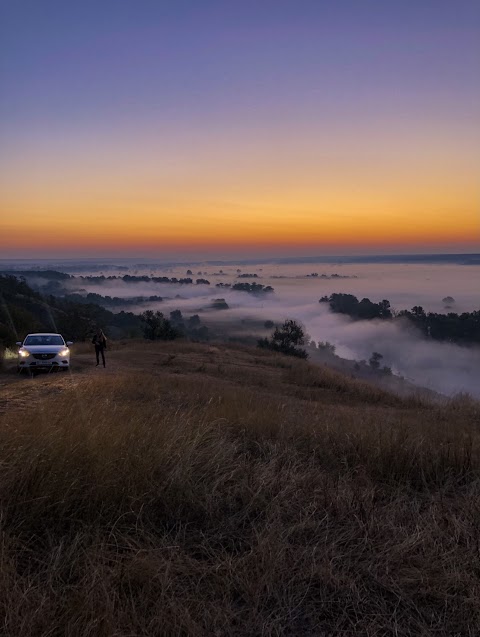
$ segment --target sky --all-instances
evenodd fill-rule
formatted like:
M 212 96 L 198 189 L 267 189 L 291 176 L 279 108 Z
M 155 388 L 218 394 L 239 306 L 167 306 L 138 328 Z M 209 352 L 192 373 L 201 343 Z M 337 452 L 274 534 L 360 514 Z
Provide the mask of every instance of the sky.
M 113 0 L 69 2 L 62 0 L 0 0 L 0 253 L 1 257 L 134 256 L 193 258 L 335 254 L 470 252 L 480 251 L 480 3 L 476 0 L 361 0 L 255 0 L 169 0 Z

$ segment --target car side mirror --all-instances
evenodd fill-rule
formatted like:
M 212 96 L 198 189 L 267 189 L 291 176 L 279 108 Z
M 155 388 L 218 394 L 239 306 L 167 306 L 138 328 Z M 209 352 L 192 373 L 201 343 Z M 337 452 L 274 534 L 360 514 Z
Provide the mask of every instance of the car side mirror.
M 16 342 L 17 347 L 18 346 L 22 346 L 22 342 Z
M 69 346 L 73 345 L 73 341 L 68 341 L 67 340 L 66 345 Z

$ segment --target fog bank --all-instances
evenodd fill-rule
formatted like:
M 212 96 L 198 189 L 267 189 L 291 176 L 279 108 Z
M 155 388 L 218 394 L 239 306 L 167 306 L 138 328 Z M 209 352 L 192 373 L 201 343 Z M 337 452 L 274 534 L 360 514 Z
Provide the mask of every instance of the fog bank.
M 319 263 L 297 264 L 262 264 L 220 266 L 205 264 L 164 268 L 138 267 L 128 273 L 152 276 L 186 277 L 188 268 L 192 270 L 191 278 L 208 278 L 211 286 L 153 283 L 125 283 L 119 279 L 93 285 L 81 284 L 88 291 L 125 298 L 139 296 L 161 295 L 165 300 L 161 303 L 152 304 L 152 308 L 166 313 L 177 308 L 186 313 L 202 312 L 202 320 L 208 323 L 208 319 L 232 324 L 246 318 L 280 321 L 289 318 L 300 320 L 313 340 L 330 342 L 335 345 L 340 356 L 357 360 L 368 359 L 374 350 L 384 355 L 383 363 L 411 381 L 449 395 L 465 391 L 480 398 L 480 348 L 466 347 L 424 339 L 407 321 L 354 321 L 345 316 L 330 313 L 327 304 L 318 304 L 319 297 L 336 292 L 352 293 L 359 298 L 367 297 L 374 301 L 389 299 L 394 310 L 409 309 L 415 305 L 422 305 L 426 311 L 459 313 L 480 308 L 479 266 L 448 264 L 332 264 Z M 257 274 L 256 282 L 274 287 L 274 294 L 257 296 L 214 286 L 218 283 L 235 283 L 241 273 Z M 210 307 L 213 298 L 225 298 L 230 310 L 212 311 Z M 455 300 L 450 310 L 442 300 L 448 296 Z M 322 273 L 329 277 L 337 274 L 342 278 L 321 278 Z M 119 275 L 118 271 L 106 271 L 105 275 Z M 317 273 L 318 277 L 306 276 Z

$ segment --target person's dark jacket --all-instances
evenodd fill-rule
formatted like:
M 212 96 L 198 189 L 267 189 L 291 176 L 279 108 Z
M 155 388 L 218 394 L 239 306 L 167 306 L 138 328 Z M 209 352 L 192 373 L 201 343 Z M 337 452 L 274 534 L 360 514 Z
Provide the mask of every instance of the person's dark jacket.
M 92 344 L 93 344 L 98 347 L 105 349 L 107 344 L 105 335 L 102 333 L 101 335 L 95 334 L 92 340 Z

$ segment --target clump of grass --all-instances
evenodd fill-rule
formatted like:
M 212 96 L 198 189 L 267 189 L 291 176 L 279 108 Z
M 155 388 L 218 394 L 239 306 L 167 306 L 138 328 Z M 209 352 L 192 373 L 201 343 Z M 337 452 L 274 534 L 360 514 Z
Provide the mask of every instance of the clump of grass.
M 158 377 L 131 373 L 83 379 L 67 387 L 61 397 L 44 397 L 21 412 L 3 414 L 0 429 L 0 503 L 1 537 L 0 609 L 3 633 L 7 635 L 269 635 L 474 635 L 480 621 L 478 582 L 480 443 L 477 406 L 458 401 L 444 408 L 426 405 L 420 408 L 384 392 L 370 394 L 363 385 L 320 370 L 318 375 L 305 362 L 284 372 L 287 385 L 263 389 L 253 385 L 199 375 L 170 375 L 167 368 Z M 297 387 L 338 392 L 338 404 L 296 396 Z

